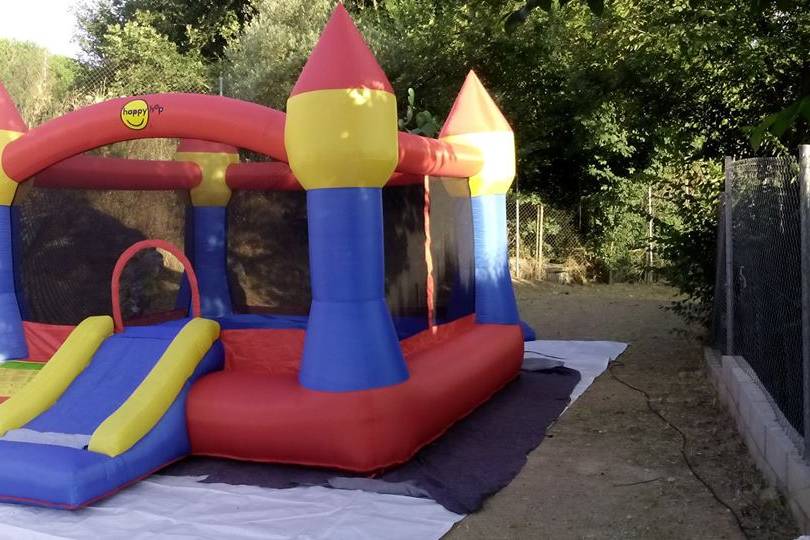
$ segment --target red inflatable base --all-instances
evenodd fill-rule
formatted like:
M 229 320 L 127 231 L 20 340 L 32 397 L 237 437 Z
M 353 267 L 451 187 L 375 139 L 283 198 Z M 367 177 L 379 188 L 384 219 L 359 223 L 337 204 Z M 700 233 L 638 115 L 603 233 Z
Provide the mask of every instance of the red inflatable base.
M 517 375 L 524 355 L 520 326 L 500 325 L 476 325 L 471 317 L 417 335 L 402 342 L 410 373 L 409 380 L 396 386 L 357 392 L 333 393 L 308 390 L 298 383 L 295 358 L 300 358 L 303 330 L 245 330 L 226 332 L 222 337 L 227 351 L 226 371 L 204 376 L 191 390 L 187 407 L 189 430 L 194 454 L 257 461 L 309 465 L 363 472 L 379 470 L 407 461 L 421 448 L 438 437 L 454 423 L 474 410 Z M 258 363 L 251 350 L 267 360 Z M 264 347 L 275 340 L 271 351 Z

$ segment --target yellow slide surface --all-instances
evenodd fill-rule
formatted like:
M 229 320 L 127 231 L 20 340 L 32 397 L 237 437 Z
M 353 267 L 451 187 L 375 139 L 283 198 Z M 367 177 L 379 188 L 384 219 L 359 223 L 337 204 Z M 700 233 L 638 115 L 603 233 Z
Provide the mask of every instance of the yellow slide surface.
M 114 457 L 127 451 L 152 430 L 175 400 L 199 363 L 218 338 L 220 329 L 218 322 L 200 318 L 195 318 L 188 322 L 174 338 L 151 371 L 125 402 L 94 431 L 87 448 L 91 451 Z
M 20 428 L 50 408 L 89 364 L 99 347 L 113 333 L 113 319 L 108 316 L 93 316 L 84 320 L 73 330 L 65 341 L 31 381 L 6 401 L 0 405 L 0 436 L 4 435 L 7 431 Z

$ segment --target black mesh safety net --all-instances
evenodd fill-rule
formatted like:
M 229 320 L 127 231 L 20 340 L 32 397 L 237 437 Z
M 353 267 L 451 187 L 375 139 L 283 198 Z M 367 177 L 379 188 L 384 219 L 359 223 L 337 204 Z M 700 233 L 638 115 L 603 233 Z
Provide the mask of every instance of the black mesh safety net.
M 425 252 L 425 193 L 423 184 L 387 188 L 383 190 L 384 239 L 385 245 L 385 274 L 386 298 L 396 328 L 400 337 L 406 337 L 428 328 L 427 271 Z
M 309 279 L 306 193 L 302 192 L 235 192 L 229 204 L 228 221 L 228 271 L 234 310 L 239 313 L 267 313 L 283 315 L 306 315 L 312 300 Z M 428 259 L 426 255 L 426 196 L 424 184 L 384 188 L 382 197 L 384 225 L 386 299 L 400 338 L 409 336 L 428 328 Z M 432 238 L 430 253 L 434 274 L 434 298 L 438 323 L 445 323 L 474 312 L 474 300 L 471 214 L 468 191 L 450 195 L 444 185 L 452 180 L 430 179 L 429 227 Z
M 473 228 L 471 203 L 468 183 L 462 180 L 437 178 L 431 177 L 430 182 L 430 220 L 431 252 L 434 280 L 434 293 L 437 324 L 443 324 L 474 313 L 475 309 L 475 282 Z
M 123 251 L 137 241 L 157 237 L 183 248 L 187 234 L 188 193 L 169 191 L 107 191 L 43 188 L 25 184 L 19 191 L 12 207 L 15 275 L 22 313 L 25 320 L 54 324 L 77 324 L 87 316 L 111 313 L 110 280 L 114 264 Z M 429 326 L 429 304 L 434 303 L 436 323 L 446 323 L 474 312 L 473 234 L 469 192 L 465 181 L 429 178 L 429 199 L 423 184 L 384 188 L 383 193 L 386 298 L 401 339 L 419 332 Z M 228 278 L 234 312 L 306 316 L 311 302 L 308 253 L 306 192 L 234 191 L 228 206 Z M 122 311 L 126 319 L 148 318 L 155 314 L 175 312 L 184 269 L 171 255 L 153 249 L 140 252 L 127 266 L 121 280 Z M 433 269 L 433 300 L 428 299 L 428 267 Z
M 233 308 L 236 313 L 266 313 L 288 315 L 306 315 L 309 311 L 311 296 L 308 258 L 307 214 L 306 193 L 302 191 L 294 192 L 275 192 L 237 191 L 232 195 L 228 208 L 228 263 L 229 281 Z
M 38 188 L 28 182 L 19 189 L 12 208 L 15 276 L 21 312 L 25 320 L 54 324 L 77 324 L 87 316 L 111 313 L 110 282 L 114 265 L 121 253 L 134 243 L 149 238 L 163 239 L 183 248 L 185 212 L 188 201 L 187 193 L 170 191 L 108 191 Z M 183 271 L 179 261 L 169 254 L 147 249 L 137 254 L 124 269 L 121 278 L 121 302 L 124 319 L 135 319 L 174 310 Z

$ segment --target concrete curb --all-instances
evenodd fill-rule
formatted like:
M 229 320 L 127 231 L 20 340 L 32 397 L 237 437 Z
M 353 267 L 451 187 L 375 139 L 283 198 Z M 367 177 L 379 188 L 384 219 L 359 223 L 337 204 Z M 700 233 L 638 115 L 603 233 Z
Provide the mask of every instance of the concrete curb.
M 704 348 L 704 354 L 710 378 L 715 386 L 721 401 L 727 406 L 757 466 L 769 482 L 783 493 L 802 533 L 810 533 L 810 466 L 802 458 L 787 432 L 784 421 L 780 421 L 765 392 L 752 375 L 752 371 L 742 357 L 722 356 L 712 348 Z

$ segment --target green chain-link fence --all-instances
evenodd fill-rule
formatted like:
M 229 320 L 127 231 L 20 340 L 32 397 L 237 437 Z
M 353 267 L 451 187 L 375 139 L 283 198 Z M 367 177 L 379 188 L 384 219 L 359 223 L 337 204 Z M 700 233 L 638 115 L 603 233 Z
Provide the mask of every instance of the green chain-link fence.
M 612 245 L 602 246 L 594 245 L 599 241 L 589 236 L 589 215 L 586 207 L 581 203 L 571 208 L 560 207 L 543 202 L 534 197 L 511 195 L 507 200 L 507 214 L 510 268 L 513 278 L 541 280 L 562 283 L 583 283 L 596 280 L 609 281 L 655 281 L 656 269 L 661 262 L 655 253 L 655 231 L 649 217 L 653 212 L 653 194 L 650 190 L 644 202 L 644 208 L 638 208 L 639 219 L 632 221 L 638 228 L 636 236 L 641 239 L 639 245 L 623 246 L 621 255 L 611 251 Z M 599 257 L 602 252 L 608 253 L 608 258 Z

